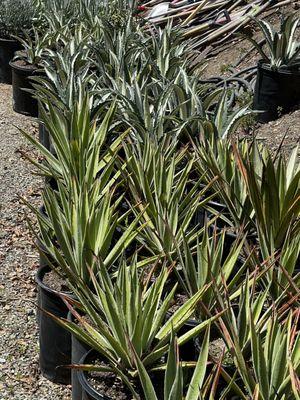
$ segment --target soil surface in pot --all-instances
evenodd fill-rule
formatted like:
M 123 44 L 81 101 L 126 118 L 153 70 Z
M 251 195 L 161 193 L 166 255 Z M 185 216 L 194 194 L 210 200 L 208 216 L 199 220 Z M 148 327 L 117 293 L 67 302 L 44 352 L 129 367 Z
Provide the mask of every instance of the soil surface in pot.
M 21 59 L 19 60 L 15 60 L 11 63 L 14 65 L 23 69 L 27 69 L 28 71 L 32 71 L 32 72 L 38 69 L 36 66 L 26 62 L 25 60 Z
M 175 296 L 170 308 L 169 307 L 169 312 L 172 314 L 174 314 L 181 306 L 187 302 L 189 298 L 188 297 L 186 294 L 182 293 L 176 293 Z
M 130 391 L 127 387 L 114 373 L 100 372 L 92 372 L 87 375 L 89 384 L 100 394 L 105 395 L 108 399 L 115 400 L 133 400 L 133 397 Z M 104 361 L 98 359 L 94 363 L 95 365 L 100 366 L 108 366 Z M 143 399 L 143 391 L 141 387 L 135 387 L 136 392 L 140 395 L 141 400 Z
M 51 289 L 60 292 L 67 292 L 70 290 L 69 289 L 66 284 L 66 281 L 56 273 L 53 271 L 49 271 L 51 272 L 46 273 L 43 279 L 43 281 L 44 285 L 45 285 Z
M 233 359 L 231 355 L 227 349 L 224 340 L 221 338 L 214 340 L 210 342 L 209 347 L 209 354 L 212 359 L 217 363 L 221 361 L 222 359 L 222 365 L 225 366 L 233 366 L 234 364 Z

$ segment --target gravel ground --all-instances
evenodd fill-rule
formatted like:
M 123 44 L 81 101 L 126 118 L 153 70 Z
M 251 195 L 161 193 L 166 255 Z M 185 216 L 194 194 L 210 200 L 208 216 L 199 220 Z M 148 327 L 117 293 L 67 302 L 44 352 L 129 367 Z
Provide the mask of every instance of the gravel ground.
M 269 122 L 268 124 L 260 125 L 253 133 L 256 138 L 261 141 L 265 144 L 275 153 L 280 145 L 283 153 L 287 157 L 291 153 L 295 146 L 300 144 L 300 110 L 296 110 L 296 111 L 289 113 L 274 121 Z M 300 150 L 299 153 L 300 156 Z
M 0 85 L 0 400 L 70 400 L 70 388 L 53 384 L 45 379 L 40 375 L 38 361 L 38 340 L 36 320 L 36 289 L 34 281 L 34 277 L 38 264 L 38 257 L 32 243 L 25 219 L 24 207 L 19 199 L 19 195 L 25 198 L 31 203 L 38 206 L 41 202 L 40 197 L 43 182 L 41 178 L 32 175 L 32 168 L 22 155 L 26 153 L 33 154 L 33 149 L 28 146 L 16 127 L 19 127 L 33 134 L 37 134 L 37 126 L 33 119 L 12 112 L 11 86 Z

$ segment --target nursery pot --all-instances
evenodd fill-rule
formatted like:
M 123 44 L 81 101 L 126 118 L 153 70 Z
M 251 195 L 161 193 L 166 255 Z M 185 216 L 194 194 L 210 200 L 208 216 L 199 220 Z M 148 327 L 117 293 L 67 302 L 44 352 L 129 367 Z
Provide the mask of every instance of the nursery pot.
M 49 133 L 45 126 L 45 125 L 41 120 L 39 123 L 39 141 L 49 152 L 50 148 L 50 138 Z
M 39 266 L 42 267 L 47 266 L 48 264 L 47 256 L 48 257 L 50 257 L 50 255 L 48 252 L 46 248 L 42 243 L 41 239 L 38 237 L 36 241 L 36 246 L 43 251 L 41 252 L 43 253 L 39 253 Z M 43 217 L 47 217 L 46 207 L 43 205 L 39 208 L 39 215 L 40 213 Z
M 79 364 L 82 357 L 86 355 L 87 352 L 91 350 L 90 346 L 77 339 L 75 335 L 72 334 L 71 339 L 72 343 L 72 347 L 71 358 L 72 364 Z M 72 400 L 82 400 L 82 387 L 78 379 L 78 375 L 77 371 L 73 369 L 71 373 L 72 389 Z M 73 322 L 74 318 L 70 311 L 68 315 L 68 320 Z
M 9 39 L 0 39 L 0 83 L 11 84 L 12 82 L 12 73 L 10 65 L 10 62 L 13 58 L 16 51 L 20 50 L 22 46 L 21 45 L 18 41 Z
M 13 100 L 13 108 L 15 112 L 26 115 L 34 117 L 38 117 L 38 104 L 37 100 L 33 96 L 33 94 L 28 92 L 27 89 L 33 89 L 32 83 L 30 79 L 33 76 L 37 74 L 37 67 L 30 65 L 20 65 L 15 61 L 11 61 L 10 65 L 12 69 Z
M 290 112 L 300 101 L 300 71 L 296 71 L 284 69 L 272 70 L 269 65 L 265 64 L 262 60 L 258 62 L 257 73 L 257 78 L 254 91 L 253 110 L 263 111 L 257 115 L 258 122 L 265 123 L 277 119 L 282 114 Z
M 79 399 L 82 400 L 111 400 L 110 398 L 97 392 L 91 385 L 88 381 L 86 372 L 81 370 L 76 370 L 78 381 L 81 387 L 82 395 L 83 396 Z M 91 350 L 84 354 L 84 355 L 80 360 L 79 364 L 90 364 L 92 359 L 93 360 L 96 356 L 96 352 L 93 350 Z M 73 396 L 72 399 L 73 400 Z
M 71 363 L 71 337 L 70 333 L 60 326 L 50 317 L 41 311 L 38 318 L 39 328 L 40 360 L 40 367 L 42 375 L 49 380 L 55 383 L 67 384 L 71 383 L 71 370 L 62 367 Z M 50 288 L 43 283 L 45 275 L 51 271 L 50 266 L 43 266 L 39 268 L 36 277 L 36 282 L 38 286 L 38 303 L 41 309 L 49 312 L 57 317 L 67 318 L 68 313 L 68 309 L 60 297 L 58 292 Z
M 40 119 L 39 124 L 39 140 L 42 145 L 48 150 L 50 151 L 50 137 L 49 132 L 46 127 L 44 123 Z M 39 109 L 38 112 L 38 117 L 41 118 L 41 114 Z
M 117 391 L 113 396 L 105 394 L 96 390 L 96 388 L 92 386 L 88 379 L 88 372 L 81 370 L 76 370 L 77 376 L 82 389 L 82 395 L 81 400 L 114 400 L 119 398 Z M 152 378 L 155 376 L 155 378 L 151 380 L 154 384 L 158 399 L 163 399 L 163 376 L 159 376 L 151 374 Z M 99 354 L 94 350 L 90 350 L 80 359 L 80 364 L 87 364 L 91 365 L 98 357 L 99 359 Z M 132 394 L 128 391 L 128 400 L 132 398 Z M 136 382 L 139 387 L 140 385 L 138 379 Z M 141 386 L 138 391 L 138 392 L 142 392 Z M 127 397 L 127 394 L 124 395 Z M 140 397 L 143 399 L 143 396 Z

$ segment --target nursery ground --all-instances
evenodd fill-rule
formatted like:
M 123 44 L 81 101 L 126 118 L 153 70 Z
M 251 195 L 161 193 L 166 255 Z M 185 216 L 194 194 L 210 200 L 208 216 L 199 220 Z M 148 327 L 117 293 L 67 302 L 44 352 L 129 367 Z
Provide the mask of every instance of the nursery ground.
M 0 85 L 0 400 L 70 400 L 70 388 L 62 387 L 51 383 L 40 376 L 38 364 L 38 340 L 36 318 L 36 289 L 34 281 L 35 272 L 38 266 L 38 255 L 33 245 L 27 225 L 23 205 L 20 199 L 20 195 L 34 205 L 40 205 L 40 195 L 43 183 L 41 178 L 33 175 L 31 166 L 25 158 L 23 154 L 33 154 L 33 149 L 28 146 L 17 128 L 17 126 L 35 135 L 37 131 L 37 123 L 32 119 L 12 112 L 12 104 L 11 87 L 7 85 Z

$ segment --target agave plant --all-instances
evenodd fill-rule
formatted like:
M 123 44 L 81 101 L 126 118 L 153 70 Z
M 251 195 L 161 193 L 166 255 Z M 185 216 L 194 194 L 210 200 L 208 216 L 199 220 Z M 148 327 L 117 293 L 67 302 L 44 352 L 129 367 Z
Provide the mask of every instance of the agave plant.
M 206 117 L 202 126 L 202 136 L 205 141 L 211 142 L 214 140 L 230 138 L 249 116 L 253 115 L 254 113 L 250 108 L 250 102 L 241 107 L 236 107 L 236 109 L 229 107 L 230 89 L 225 88 L 220 91 L 219 89 L 213 90 L 204 100 L 203 105 L 206 112 Z M 211 110 L 212 105 L 214 105 L 212 112 Z
M 110 173 L 112 169 L 111 165 L 113 158 L 116 158 L 117 150 L 127 133 L 125 132 L 108 146 L 108 139 L 114 112 L 114 107 L 113 105 L 107 113 L 99 117 L 98 121 L 93 120 L 90 108 L 90 99 L 87 94 L 83 94 L 74 105 L 74 110 L 66 116 L 63 110 L 53 106 L 50 101 L 48 104 L 48 113 L 42 107 L 41 112 L 41 116 L 48 131 L 49 131 L 55 156 L 34 138 L 25 132 L 23 132 L 24 136 L 38 149 L 45 158 L 43 163 L 38 164 L 33 160 L 31 160 L 43 174 L 54 178 L 59 181 L 67 187 L 75 187 L 78 194 L 82 187 L 92 188 L 95 181 L 103 169 L 110 165 L 109 169 Z
M 49 106 L 60 108 L 63 112 L 65 118 L 71 119 L 71 115 L 67 115 L 74 107 L 79 102 L 84 98 L 91 88 L 91 74 L 89 74 L 90 63 L 88 59 L 89 55 L 89 51 L 86 41 L 86 37 L 83 32 L 82 26 L 79 26 L 72 37 L 67 36 L 64 44 L 61 49 L 56 51 L 48 47 L 44 60 L 44 69 L 47 77 L 35 77 L 33 86 L 36 89 L 37 97 L 40 102 L 40 109 L 44 107 L 46 112 L 49 112 Z M 59 36 L 54 35 L 50 40 L 55 43 L 61 40 Z M 89 95 L 90 109 L 93 103 L 93 95 Z M 40 119 L 44 120 L 45 113 L 41 113 Z
M 271 244 L 274 243 L 274 250 L 281 248 L 289 230 L 292 229 L 293 234 L 299 233 L 300 223 L 299 217 L 300 205 L 300 179 L 300 166 L 298 165 L 297 156 L 298 149 L 296 146 L 287 163 L 281 155 L 274 161 L 270 153 L 265 149 L 263 158 L 261 157 L 260 165 L 261 173 L 257 174 L 257 165 L 255 166 L 248 156 L 242 157 L 240 152 L 236 151 L 237 164 L 241 172 L 247 188 L 247 193 L 251 201 L 255 214 L 259 236 L 263 239 L 260 244 L 266 249 L 273 250 Z M 270 254 L 265 254 L 266 258 Z
M 172 39 L 173 34 L 168 27 L 156 37 L 147 34 L 136 26 L 130 17 L 126 26 L 118 30 L 114 29 L 111 23 L 104 21 L 99 25 L 99 44 L 95 52 L 95 65 L 98 70 L 99 78 L 95 85 L 97 98 L 100 104 L 112 98 L 117 96 L 119 110 L 118 119 L 131 127 L 135 135 L 143 139 L 150 134 L 153 139 L 163 143 L 166 137 L 167 144 L 169 136 L 178 136 L 182 132 L 192 134 L 197 128 L 197 121 L 203 113 L 201 95 L 204 85 L 200 85 L 195 77 L 189 76 L 183 64 L 179 61 L 179 57 L 184 51 L 179 43 Z M 164 135 L 167 130 L 169 135 Z M 172 57 L 173 52 L 177 56 Z
M 136 359 L 137 367 L 140 379 L 144 392 L 145 400 L 156 400 L 161 397 L 165 400 L 169 400 L 173 399 L 180 400 L 184 398 L 187 400 L 196 400 L 204 398 L 204 393 L 208 391 L 210 387 L 208 376 L 212 376 L 212 373 L 207 374 L 209 343 L 209 339 L 210 331 L 208 327 L 205 334 L 201 350 L 197 361 L 194 366 L 194 371 L 192 376 L 188 382 L 184 382 L 183 375 L 183 365 L 180 361 L 177 339 L 172 334 L 169 347 L 168 356 L 165 368 L 163 397 L 157 395 L 155 388 L 155 382 L 152 381 L 147 370 L 137 357 Z M 193 363 L 189 363 L 190 368 Z M 185 385 L 189 385 L 186 390 Z
M 267 46 L 267 53 L 260 44 L 252 38 L 245 36 L 256 48 L 265 63 L 269 64 L 272 69 L 276 70 L 280 68 L 298 68 L 299 64 L 300 44 L 297 42 L 296 33 L 299 22 L 298 18 L 291 14 L 282 19 L 280 29 L 277 33 L 271 24 L 264 20 L 253 19 L 255 20 L 263 35 Z
M 253 208 L 257 235 L 260 248 L 260 253 L 263 260 L 270 260 L 273 265 L 272 269 L 268 274 L 269 281 L 274 281 L 273 291 L 275 298 L 282 289 L 288 284 L 285 277 L 282 273 L 282 269 L 278 269 L 276 259 L 279 252 L 281 265 L 289 274 L 293 274 L 296 265 L 300 250 L 299 243 L 295 242 L 294 238 L 299 236 L 300 221 L 299 217 L 300 209 L 300 167 L 297 161 L 297 148 L 295 148 L 287 162 L 280 155 L 275 162 L 270 154 L 265 148 L 256 165 L 251 161 L 249 155 L 242 156 L 240 152 L 236 149 L 236 162 L 244 181 L 249 199 Z
M 299 240 L 300 236 L 299 232 L 293 236 L 289 230 L 280 250 L 275 250 L 274 242 L 272 242 L 273 254 L 272 250 L 266 261 L 267 269 L 267 274 L 264 280 L 266 286 L 271 282 L 272 283 L 270 291 L 274 299 L 276 299 L 289 288 L 290 296 L 298 294 L 299 281 L 300 277 L 297 273 L 299 272 L 300 248 Z M 264 247 L 263 243 L 262 247 Z
M 52 140 L 56 155 L 54 156 L 33 138 L 25 133 L 26 137 L 44 154 L 45 158 L 43 165 L 35 163 L 42 172 L 56 178 L 57 190 L 46 188 L 43 197 L 46 215 L 42 214 L 31 207 L 37 216 L 40 229 L 40 240 L 54 264 L 60 266 L 64 275 L 73 280 L 78 276 L 87 281 L 89 280 L 89 268 L 93 268 L 95 261 L 95 257 L 100 257 L 109 269 L 120 253 L 124 251 L 138 233 L 137 225 L 142 217 L 138 216 L 127 225 L 126 221 L 127 215 L 119 216 L 118 209 L 122 196 L 115 198 L 113 189 L 118 185 L 121 172 L 116 170 L 114 165 L 124 134 L 109 145 L 107 141 L 107 137 L 113 112 L 113 106 L 105 116 L 99 128 L 90 120 L 89 99 L 85 97 L 83 104 L 75 106 L 70 127 L 70 138 L 68 128 L 68 121 L 60 110 L 54 108 L 49 104 L 50 117 L 44 113 L 44 120 L 52 136 Z
M 299 351 L 300 339 L 300 335 L 297 331 L 297 324 L 299 316 L 299 311 L 298 316 L 293 320 L 291 313 L 286 323 L 281 327 L 276 317 L 272 317 L 268 323 L 266 335 L 264 342 L 260 333 L 256 331 L 253 321 L 251 321 L 251 346 L 253 358 L 254 373 L 257 384 L 256 389 L 260 396 L 263 400 L 276 399 L 279 397 L 288 399 L 299 398 L 300 394 L 299 379 L 300 356 Z
M 195 306 L 205 292 L 206 288 L 202 289 L 175 312 L 171 318 L 167 320 L 167 314 L 176 289 L 176 285 L 166 296 L 164 290 L 169 273 L 165 266 L 152 284 L 149 278 L 143 284 L 143 277 L 139 276 L 136 262 L 128 266 L 123 259 L 117 271 L 116 282 L 107 272 L 106 268 L 99 262 L 99 271 L 96 271 L 96 275 L 92 273 L 93 288 L 91 289 L 80 280 L 74 289 L 78 302 L 73 302 L 82 312 L 77 312 L 67 300 L 67 303 L 78 323 L 56 318 L 57 322 L 73 333 L 78 338 L 89 345 L 99 353 L 107 363 L 106 370 L 112 371 L 127 384 L 136 398 L 138 398 L 134 387 L 138 377 L 138 372 L 140 368 L 150 369 L 161 364 L 161 358 L 168 353 L 170 339 L 173 333 L 176 333 L 193 312 Z M 185 343 L 205 329 L 213 321 L 219 317 L 218 315 L 205 321 L 178 338 L 179 347 Z M 97 370 L 97 365 L 86 367 L 81 367 L 90 370 Z
M 31 65 L 37 67 L 41 65 L 44 55 L 47 50 L 51 45 L 52 40 L 50 34 L 47 33 L 42 36 L 36 29 L 33 29 L 33 33 L 28 35 L 28 31 L 24 33 L 24 38 L 20 37 L 15 38 L 22 44 L 24 51 L 18 52 L 14 58 L 14 60 L 22 60 Z
M 250 338 L 250 315 L 257 327 L 263 331 L 266 323 L 270 317 L 275 307 L 279 306 L 280 298 L 273 305 L 270 299 L 270 292 L 268 288 L 263 291 L 255 291 L 254 287 L 262 278 L 264 272 L 259 274 L 257 271 L 251 274 L 247 273 L 241 285 L 232 291 L 228 291 L 225 283 L 223 289 L 214 284 L 212 285 L 215 293 L 216 310 L 226 309 L 227 310 L 222 317 L 218 326 L 223 338 L 227 344 L 228 349 L 232 349 L 234 360 L 236 364 L 241 366 L 242 355 L 246 358 L 249 354 Z
M 232 244 L 229 253 L 224 258 L 224 252 L 225 230 L 220 233 L 215 230 L 210 238 L 209 234 L 209 230 L 206 225 L 203 235 L 196 245 L 189 245 L 184 236 L 183 243 L 183 249 L 178 249 L 178 261 L 179 281 L 182 288 L 189 297 L 193 296 L 196 292 L 208 284 L 213 281 L 214 283 L 213 287 L 208 288 L 201 302 L 206 308 L 201 310 L 201 305 L 196 310 L 196 317 L 200 319 L 216 306 L 216 295 L 215 297 L 216 286 L 220 289 L 226 284 L 226 289 L 229 293 L 233 293 L 240 286 L 244 279 L 247 262 L 241 256 L 244 239 L 237 238 Z
M 46 215 L 34 210 L 38 220 L 39 228 L 38 240 L 40 245 L 40 250 L 48 261 L 49 265 L 75 285 L 79 276 L 87 283 L 90 279 L 90 270 L 95 270 L 97 257 L 101 259 L 105 268 L 112 269 L 121 252 L 125 252 L 139 232 L 137 227 L 140 217 L 135 218 L 131 223 L 126 224 L 126 216 L 119 216 L 118 209 L 118 200 L 112 201 L 113 193 L 105 190 L 101 195 L 101 182 L 97 182 L 88 189 L 84 187 L 77 195 L 75 190 L 68 193 L 61 185 L 56 193 L 46 188 L 43 198 Z
M 255 225 L 253 207 L 251 203 L 243 177 L 237 165 L 233 150 L 232 140 L 208 140 L 204 142 L 194 143 L 193 147 L 196 156 L 195 167 L 199 176 L 202 176 L 208 182 L 215 178 L 211 189 L 216 193 L 220 201 L 224 204 L 224 212 L 219 216 L 229 225 L 238 229 L 253 230 Z M 251 165 L 256 168 L 257 173 L 259 173 L 261 161 L 259 155 L 262 149 L 257 146 L 256 143 L 250 145 L 246 142 L 239 142 L 236 145 L 243 157 L 247 155 L 251 161 Z M 212 209 L 208 210 L 213 214 L 219 211 Z M 210 134 L 206 133 L 206 137 Z
M 69 25 L 69 29 L 72 29 L 78 21 L 78 11 L 77 13 L 78 7 L 81 2 L 77 0 L 73 1 L 69 0 L 36 0 L 36 8 L 38 12 L 39 18 L 49 31 L 54 32 L 59 32 L 67 25 Z
M 205 203 L 210 198 L 202 198 L 206 189 L 199 189 L 200 182 L 191 187 L 189 185 L 189 177 L 193 164 L 193 160 L 185 161 L 186 150 L 176 151 L 176 142 L 169 147 L 168 152 L 162 153 L 160 147 L 156 145 L 149 138 L 143 143 L 138 142 L 130 144 L 123 144 L 126 156 L 126 170 L 125 178 L 127 182 L 131 199 L 132 209 L 136 215 L 142 212 L 142 221 L 146 224 L 140 235 L 139 240 L 151 253 L 165 255 L 171 260 L 175 254 L 177 246 L 181 248 L 184 236 L 188 243 L 195 241 L 198 235 L 197 227 L 191 222 L 198 207 Z
M 297 329 L 297 325 L 299 317 L 299 311 L 294 317 L 291 312 L 285 322 L 279 322 L 277 315 L 271 315 L 266 324 L 265 331 L 262 333 L 260 328 L 256 326 L 252 315 L 250 313 L 250 332 L 251 352 L 250 356 L 251 364 L 239 353 L 238 371 L 243 383 L 251 397 L 265 400 L 282 398 L 285 399 L 298 399 L 300 394 L 299 377 L 300 360 L 299 349 L 299 345 L 300 335 Z

